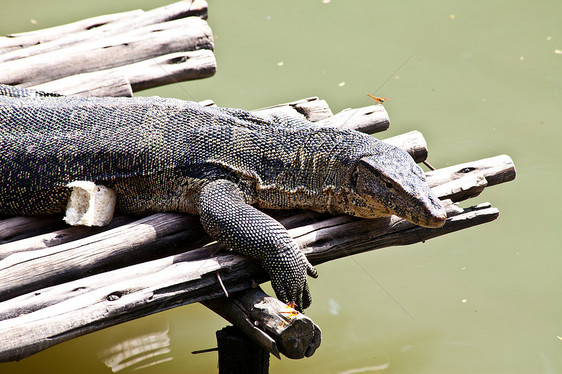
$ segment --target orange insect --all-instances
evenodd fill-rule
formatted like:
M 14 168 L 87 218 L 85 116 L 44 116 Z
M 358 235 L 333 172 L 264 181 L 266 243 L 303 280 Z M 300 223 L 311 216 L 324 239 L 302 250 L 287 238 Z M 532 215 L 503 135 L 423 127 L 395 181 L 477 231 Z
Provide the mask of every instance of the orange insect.
M 287 304 L 286 309 L 290 309 L 292 310 L 284 311 L 279 312 L 281 313 L 285 313 L 289 314 L 289 317 L 297 316 L 300 313 L 295 309 L 295 305 L 296 306 L 294 301 L 291 301 L 291 302 Z
M 391 100 L 389 98 L 379 97 L 374 96 L 368 93 L 366 95 L 370 97 L 374 100 L 378 102 L 377 103 L 381 104 L 385 101 Z

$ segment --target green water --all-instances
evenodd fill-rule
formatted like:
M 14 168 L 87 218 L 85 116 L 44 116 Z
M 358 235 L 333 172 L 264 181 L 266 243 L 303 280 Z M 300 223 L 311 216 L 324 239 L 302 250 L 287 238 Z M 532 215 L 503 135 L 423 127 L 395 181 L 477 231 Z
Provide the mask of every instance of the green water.
M 374 0 L 352 1 L 220 1 L 210 1 L 210 23 L 216 36 L 217 75 L 213 78 L 152 90 L 145 94 L 200 100 L 212 98 L 220 105 L 251 109 L 311 96 L 326 98 L 334 111 L 368 104 L 366 91 L 392 99 L 385 103 L 393 124 L 385 137 L 416 129 L 424 132 L 430 148 L 430 162 L 439 167 L 506 153 L 514 159 L 518 172 L 516 181 L 491 188 L 469 203 L 490 201 L 502 211 L 498 221 L 416 245 L 381 250 L 319 266 L 320 279 L 311 281 L 314 302 L 308 313 L 323 330 L 323 344 L 312 359 L 271 361 L 271 373 L 562 373 L 562 257 L 559 241 L 560 212 L 562 96 L 562 55 L 554 52 L 562 49 L 562 4 L 559 0 L 525 1 L 516 0 L 395 2 Z M 216 353 L 192 355 L 191 351 L 215 346 L 214 333 L 226 323 L 199 305 L 191 305 L 125 324 L 64 343 L 18 363 L 0 364 L 0 373 L 105 373 L 114 371 L 150 373 L 216 373 Z M 138 8 L 150 9 L 168 3 L 164 1 L 1 0 L 0 34 L 47 27 L 95 15 Z M 151 360 L 136 353 L 139 363 L 117 367 L 108 350 L 149 340 L 157 341 Z

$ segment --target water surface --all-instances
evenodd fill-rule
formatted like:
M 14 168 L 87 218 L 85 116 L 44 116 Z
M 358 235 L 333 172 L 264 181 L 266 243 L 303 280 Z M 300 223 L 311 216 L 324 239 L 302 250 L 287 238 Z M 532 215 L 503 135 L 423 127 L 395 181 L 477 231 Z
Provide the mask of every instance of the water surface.
M 217 75 L 213 78 L 155 89 L 142 93 L 192 100 L 213 99 L 219 105 L 251 109 L 312 96 L 324 97 L 335 111 L 369 104 L 366 91 L 392 99 L 385 103 L 393 124 L 385 137 L 417 129 L 425 135 L 430 148 L 429 161 L 437 167 L 508 153 L 515 161 L 519 175 L 514 182 L 490 188 L 464 206 L 490 200 L 502 212 L 498 221 L 416 245 L 383 249 L 319 266 L 320 279 L 311 281 L 314 303 L 307 313 L 323 330 L 323 343 L 312 359 L 271 361 L 271 373 L 562 373 L 562 257 L 559 244 L 560 216 L 562 85 L 562 1 L 491 0 L 486 2 L 431 0 L 421 2 L 359 1 L 210 1 L 210 22 L 216 37 Z M 216 352 L 192 356 L 191 351 L 215 346 L 214 332 L 227 324 L 200 305 L 189 305 L 69 341 L 18 363 L 0 364 L 1 373 L 121 372 L 162 373 L 216 373 Z M 105 13 L 166 5 L 166 1 L 2 0 L 0 34 L 47 27 Z

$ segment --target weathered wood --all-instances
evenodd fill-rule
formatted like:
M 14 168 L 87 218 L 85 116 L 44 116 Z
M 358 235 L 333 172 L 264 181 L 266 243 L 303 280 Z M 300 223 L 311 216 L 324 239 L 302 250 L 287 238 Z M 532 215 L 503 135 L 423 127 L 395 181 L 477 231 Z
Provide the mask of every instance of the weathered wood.
M 0 361 L 17 360 L 69 339 L 119 323 L 137 318 L 176 306 L 215 298 L 223 293 L 215 274 L 220 272 L 223 283 L 230 293 L 252 288 L 251 278 L 263 282 L 265 273 L 257 263 L 238 254 L 222 253 L 210 259 L 207 247 L 181 254 L 130 266 L 40 290 L 0 303 L 0 317 L 9 319 L 0 320 L 0 328 L 4 342 L 0 347 Z M 497 219 L 498 211 L 488 206 L 481 206 L 470 209 L 449 211 L 451 215 L 442 229 L 428 229 L 390 219 L 361 220 L 362 224 L 356 224 L 352 233 L 347 225 L 335 235 L 328 236 L 323 233 L 309 232 L 296 239 L 314 265 L 328 260 L 387 246 L 410 244 Z M 369 233 L 370 239 L 354 235 L 359 232 Z M 47 301 L 49 306 L 39 305 L 40 300 Z M 401 224 L 404 230 L 396 230 Z
M 416 163 L 424 162 L 427 158 L 428 154 L 427 144 L 421 132 L 417 131 L 412 131 L 407 133 L 384 139 L 382 139 L 386 142 L 404 150 L 410 154 Z
M 116 21 L 128 18 L 132 18 L 144 13 L 139 9 L 135 10 L 118 13 L 103 15 L 90 18 L 63 25 L 33 31 L 18 33 L 12 33 L 0 38 L 0 54 L 3 55 L 11 51 L 42 44 L 70 35 L 84 31 L 90 30 L 100 26 L 109 24 Z
M 182 1 L 147 11 L 138 10 L 121 13 L 105 15 L 83 20 L 69 24 L 41 30 L 11 35 L 0 38 L 0 63 L 24 58 L 44 53 L 60 50 L 75 44 L 116 35 L 127 32 L 132 29 L 191 16 L 206 18 L 207 12 L 207 2 L 198 0 L 192 1 Z
M 0 261 L 12 254 L 17 253 L 40 250 L 70 242 L 105 231 L 124 225 L 133 221 L 133 219 L 128 217 L 120 216 L 113 219 L 111 223 L 103 227 L 94 227 L 76 226 L 49 232 L 0 245 Z M 63 220 L 57 216 L 53 216 L 54 220 L 59 227 Z M 42 227 L 47 226 L 43 219 L 37 223 Z M 0 232 L 2 232 L 2 221 L 0 221 Z M 25 229 L 26 233 L 32 230 Z M 17 218 L 25 218 L 23 217 L 14 217 Z
M 305 118 L 311 122 L 315 122 L 333 115 L 330 108 L 325 100 L 321 100 L 317 97 L 310 97 L 307 98 L 291 102 L 253 110 L 252 112 L 256 114 L 267 118 L 269 116 L 273 114 L 284 114 L 292 117 L 301 118 Z
M 202 49 L 197 51 L 179 52 L 156 57 L 150 60 L 132 64 L 120 69 L 127 77 L 131 83 L 134 92 L 141 90 L 182 81 L 201 79 L 215 75 L 217 65 L 214 54 L 211 50 L 206 49 Z
M 86 96 L 101 96 L 131 97 L 133 92 L 166 84 L 209 77 L 216 73 L 216 60 L 212 51 L 204 49 L 190 52 L 178 52 L 156 57 L 152 59 L 131 64 L 111 69 L 74 75 L 33 86 L 32 88 L 48 92 L 53 92 L 65 95 Z
M 167 22 L 149 25 L 107 38 L 82 43 L 60 50 L 6 62 L 0 64 L 0 83 L 15 85 L 19 84 L 24 87 L 32 86 L 76 74 L 108 69 L 133 63 L 170 53 L 203 49 L 213 49 L 213 39 L 211 29 L 205 21 L 197 17 L 188 17 Z
M 516 170 L 512 159 L 507 155 L 500 155 L 492 157 L 451 166 L 428 172 L 426 174 L 430 187 L 438 186 L 451 181 L 462 178 L 468 175 L 480 175 L 487 179 L 487 185 L 490 186 L 514 180 L 516 176 Z
M 263 292 L 259 287 L 228 297 L 222 297 L 204 301 L 203 304 L 239 328 L 257 343 L 268 348 L 271 353 L 280 359 L 279 352 L 292 359 L 298 359 L 312 356 L 321 343 L 321 330 L 310 318 Z
M 352 109 L 347 109 L 325 119 L 318 121 L 318 124 L 325 126 L 346 129 L 352 129 L 370 134 L 383 131 L 389 128 L 390 122 L 388 114 L 382 104 Z
M 28 87 L 30 88 L 46 92 L 72 96 L 81 96 L 85 97 L 90 96 L 105 97 L 103 96 L 129 97 L 133 97 L 133 91 L 130 82 L 122 72 L 112 69 L 106 70 L 79 74 Z
M 133 261 L 138 262 L 155 256 L 160 251 L 167 253 L 180 252 L 186 249 L 182 242 L 193 244 L 204 236 L 197 217 L 177 214 L 156 214 L 131 223 L 82 239 L 52 247 L 38 250 L 13 253 L 0 261 L 0 300 L 6 300 L 36 289 L 79 278 L 86 274 L 90 274 L 121 266 L 125 263 L 131 263 L 131 255 L 134 254 Z
M 16 238 L 22 238 L 32 236 L 41 232 L 46 232 L 55 228 L 65 226 L 62 221 L 62 217 L 54 215 L 47 216 L 24 217 L 22 216 L 6 218 L 0 221 L 0 244 L 13 240 Z
M 326 101 L 318 99 L 318 97 L 312 97 L 279 105 L 253 110 L 254 113 L 267 118 L 272 114 L 282 114 L 298 118 L 305 118 L 322 126 L 348 129 L 352 129 L 370 134 L 388 129 L 390 122 L 388 114 L 382 105 L 376 105 L 352 109 L 347 109 L 333 115 Z

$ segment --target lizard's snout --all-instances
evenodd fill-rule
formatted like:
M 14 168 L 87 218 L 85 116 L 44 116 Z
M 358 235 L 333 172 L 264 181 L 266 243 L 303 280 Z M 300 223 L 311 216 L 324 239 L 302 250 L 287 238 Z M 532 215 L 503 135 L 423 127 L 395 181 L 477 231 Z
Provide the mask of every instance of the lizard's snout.
M 447 218 L 447 214 L 440 202 L 439 199 L 430 192 L 422 210 L 424 212 L 421 219 L 419 224 L 426 227 L 431 228 L 437 228 L 442 227 L 445 223 Z
M 443 211 L 431 216 L 432 217 L 428 220 L 428 224 L 427 227 L 433 228 L 437 228 L 441 227 L 445 224 L 447 217 L 447 216 L 444 210 Z

